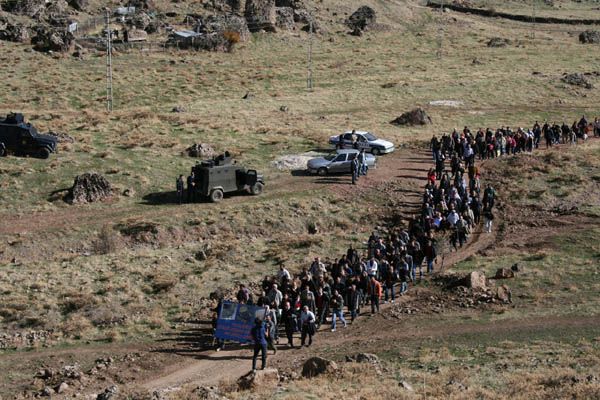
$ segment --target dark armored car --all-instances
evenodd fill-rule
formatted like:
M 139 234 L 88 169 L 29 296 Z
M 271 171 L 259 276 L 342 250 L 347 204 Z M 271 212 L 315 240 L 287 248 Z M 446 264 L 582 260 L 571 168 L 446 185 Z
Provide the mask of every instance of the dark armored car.
M 0 119 L 0 156 L 3 156 L 10 152 L 19 155 L 30 155 L 36 157 L 45 159 L 49 157 L 50 153 L 56 152 L 57 146 L 57 141 L 55 137 L 48 135 L 39 134 L 35 127 L 28 123 L 25 123 L 23 115 L 18 113 L 11 113 L 4 119 Z

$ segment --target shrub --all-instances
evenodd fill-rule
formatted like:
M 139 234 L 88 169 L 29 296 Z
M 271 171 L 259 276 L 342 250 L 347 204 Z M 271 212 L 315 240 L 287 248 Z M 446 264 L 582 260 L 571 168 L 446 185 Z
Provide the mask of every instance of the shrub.
M 116 231 L 109 225 L 104 225 L 101 230 L 95 243 L 94 244 L 94 249 L 95 253 L 100 254 L 109 254 L 117 251 L 120 247 L 122 242 L 120 234 Z

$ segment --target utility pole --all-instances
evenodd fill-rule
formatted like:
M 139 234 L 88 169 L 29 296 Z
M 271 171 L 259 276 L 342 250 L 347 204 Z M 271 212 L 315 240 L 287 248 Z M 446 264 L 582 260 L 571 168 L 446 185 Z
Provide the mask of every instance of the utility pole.
M 313 37 L 313 19 L 312 14 L 310 14 L 309 25 L 309 35 L 308 50 L 307 83 L 307 89 L 312 92 L 313 88 L 312 73 L 313 73 L 312 64 Z
M 106 10 L 105 24 L 106 34 L 106 91 L 107 111 L 110 112 L 113 110 L 113 98 L 112 75 L 112 38 L 110 24 L 110 12 L 108 8 Z
M 437 59 L 441 59 L 443 54 L 443 50 L 444 28 L 444 0 L 441 0 L 440 5 L 440 18 L 438 30 L 438 44 Z
M 535 32 L 536 14 L 536 0 L 532 0 L 532 23 L 531 38 L 534 39 L 535 39 Z

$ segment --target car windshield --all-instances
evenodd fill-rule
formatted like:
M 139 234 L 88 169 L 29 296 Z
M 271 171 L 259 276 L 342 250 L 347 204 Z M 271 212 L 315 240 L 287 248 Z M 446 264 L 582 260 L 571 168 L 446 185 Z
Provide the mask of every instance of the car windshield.
M 368 132 L 364 134 L 364 137 L 369 141 L 373 141 L 377 140 L 377 137 L 371 133 Z
M 331 153 L 333 154 L 330 154 L 324 157 L 327 161 L 331 161 L 338 155 L 335 153 Z

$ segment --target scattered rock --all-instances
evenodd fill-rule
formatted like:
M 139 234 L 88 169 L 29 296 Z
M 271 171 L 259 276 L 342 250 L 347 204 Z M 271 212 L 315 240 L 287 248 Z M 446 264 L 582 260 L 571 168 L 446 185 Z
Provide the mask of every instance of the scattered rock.
M 400 116 L 389 123 L 396 125 L 422 125 L 431 124 L 432 120 L 425 110 L 420 107 L 412 110 L 404 113 Z
M 466 280 L 468 287 L 472 288 L 473 289 L 483 289 L 487 288 L 486 279 L 485 275 L 483 272 L 479 271 L 474 271 L 467 275 Z
M 275 32 L 277 24 L 277 16 L 275 4 L 275 0 L 246 0 L 245 9 L 245 13 L 244 13 L 250 32 L 257 32 L 263 30 L 269 32 Z
M 462 391 L 468 390 L 467 389 L 467 387 L 463 384 L 460 382 L 456 381 L 453 379 L 451 379 L 447 384 L 446 386 L 450 386 L 457 390 Z
M 55 390 L 57 394 L 61 394 L 65 392 L 69 389 L 69 385 L 65 382 L 62 382 L 57 386 Z
M 511 44 L 512 43 L 510 39 L 503 38 L 497 37 L 495 37 L 490 39 L 487 43 L 487 47 L 496 48 L 505 47 Z
M 204 143 L 196 143 L 186 149 L 186 151 L 190 157 L 209 159 L 214 157 L 216 153 L 215 152 L 211 145 Z
M 206 387 L 200 386 L 193 390 L 194 398 L 200 400 L 227 400 L 227 398 L 220 393 L 217 388 L 211 387 Z
M 172 108 L 172 110 L 173 113 L 182 113 L 186 112 L 186 108 L 182 106 L 178 105 Z
M 511 270 L 514 272 L 522 272 L 522 267 L 520 267 L 518 263 L 515 263 L 515 264 L 511 266 Z
M 322 156 L 318 153 L 314 152 L 306 152 L 308 153 L 296 154 L 284 155 L 279 157 L 270 164 L 275 168 L 281 171 L 290 170 L 302 170 L 306 169 L 307 162 L 311 159 L 317 157 Z
M 514 278 L 514 273 L 512 269 L 504 268 L 498 268 L 495 275 L 495 279 L 505 279 Z
M 92 172 L 83 174 L 76 177 L 74 183 L 67 196 L 67 201 L 72 204 L 97 202 L 109 198 L 112 194 L 112 188 L 109 182 L 100 174 Z
M 500 301 L 504 303 L 511 303 L 512 301 L 512 294 L 510 288 L 506 285 L 502 285 L 497 288 L 496 293 L 496 298 Z
M 288 106 L 284 105 L 282 105 L 279 110 L 282 112 L 288 112 L 289 110 Z
M 395 82 L 387 82 L 389 83 L 382 84 L 381 87 L 385 89 L 392 88 L 397 86 L 397 83 Z
M 52 388 L 48 387 L 44 387 L 41 392 L 40 395 L 44 397 L 51 397 L 55 392 Z
M 378 356 L 374 354 L 368 353 L 358 353 L 358 354 L 351 356 L 346 356 L 346 361 L 349 362 L 365 363 L 374 364 L 379 364 L 380 362 Z
M 329 360 L 319 357 L 312 357 L 305 362 L 303 366 L 302 372 L 302 376 L 306 378 L 314 377 L 320 375 L 324 373 L 332 373 L 338 370 L 337 364 L 333 361 Z
M 135 191 L 133 188 L 127 188 L 123 190 L 122 195 L 126 197 L 134 197 L 136 192 Z
M 285 30 L 295 30 L 296 27 L 294 19 L 294 10 L 290 7 L 276 7 L 276 24 L 278 28 Z
M 247 100 L 254 98 L 254 94 L 250 92 L 246 92 L 246 94 L 241 98 Z
M 588 30 L 587 30 L 580 33 L 579 38 L 580 43 L 587 44 L 600 44 L 600 31 Z
M 403 381 L 399 383 L 399 386 L 404 389 L 408 391 L 414 391 L 413 387 L 407 382 L 405 381 Z
M 577 73 L 573 73 L 569 74 L 564 74 L 561 80 L 566 83 L 571 85 L 583 87 L 587 89 L 591 89 L 594 87 L 584 75 L 585 74 Z
M 472 60 L 472 64 L 475 65 L 482 65 L 483 63 L 482 61 L 477 58 L 475 58 Z
M 118 392 L 118 387 L 115 385 L 112 386 L 107 388 L 101 393 L 96 396 L 96 400 L 108 400 L 112 399 L 116 400 Z
M 347 19 L 346 24 L 352 31 L 351 33 L 358 36 L 362 35 L 362 32 L 367 30 L 373 26 L 376 22 L 376 14 L 375 10 L 368 6 L 363 6 L 359 8 Z
M 267 368 L 263 370 L 252 371 L 238 379 L 238 387 L 242 390 L 247 390 L 254 389 L 259 387 L 263 388 L 269 386 L 276 386 L 279 382 L 279 374 L 277 369 L 271 368 Z

